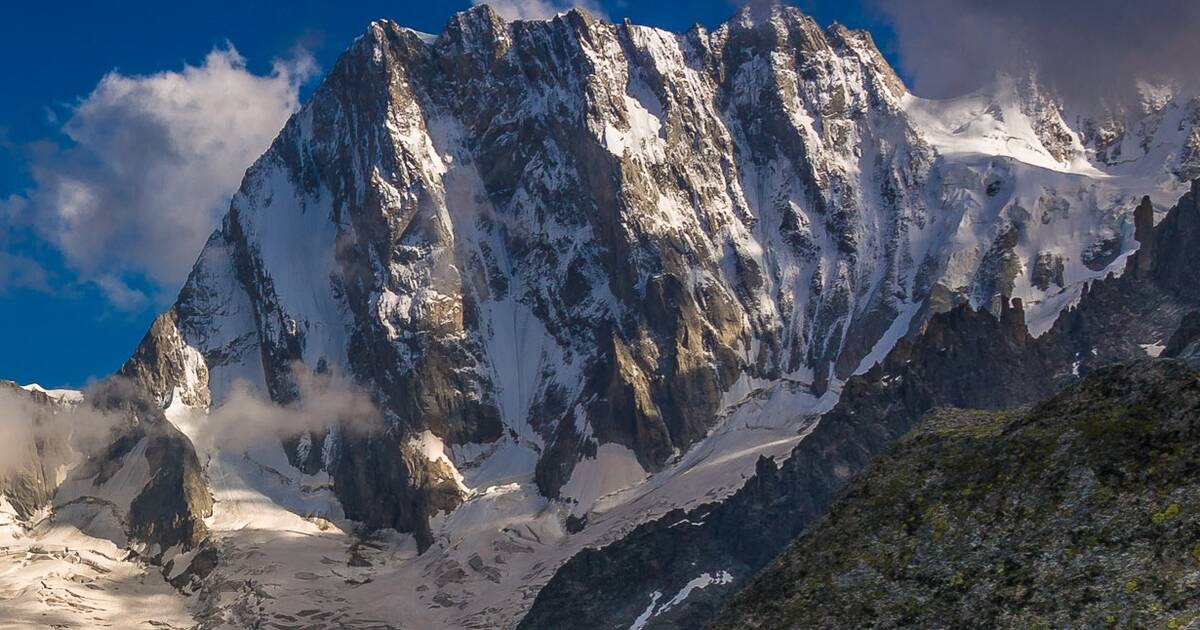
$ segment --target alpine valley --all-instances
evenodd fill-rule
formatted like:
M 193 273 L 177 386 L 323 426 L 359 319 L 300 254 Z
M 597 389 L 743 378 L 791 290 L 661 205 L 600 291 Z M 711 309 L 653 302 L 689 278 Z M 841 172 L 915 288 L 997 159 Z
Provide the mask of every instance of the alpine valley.
M 677 33 L 599 19 L 578 8 L 544 21 L 506 21 L 485 5 L 455 15 L 437 36 L 384 20 L 370 23 L 247 174 L 172 307 L 158 318 L 119 373 L 82 393 L 0 383 L 0 398 L 36 431 L 1 451 L 14 463 L 0 478 L 0 626 L 228 628 L 693 628 L 708 625 L 846 627 L 878 613 L 880 626 L 936 623 L 929 597 L 966 616 L 993 558 L 980 499 L 952 495 L 987 483 L 1031 503 L 1048 478 L 1003 476 L 1040 437 L 1067 447 L 1036 452 L 1038 465 L 1065 480 L 1058 494 L 1093 489 L 1083 472 L 1125 466 L 1128 450 L 1085 447 L 1104 440 L 1076 407 L 1117 416 L 1181 397 L 1153 444 L 1180 459 L 1199 451 L 1170 445 L 1195 429 L 1200 284 L 1200 96 L 1169 85 L 1142 85 L 1139 105 L 1067 107 L 1034 74 L 1000 76 L 983 90 L 944 101 L 914 97 L 865 32 L 822 26 L 792 7 L 744 9 L 718 28 Z M 1085 626 L 1103 616 L 1063 618 L 1047 596 L 1027 616 L 989 618 L 996 624 Z M 1200 531 L 1195 501 L 1178 501 L 1171 520 L 1197 526 L 1137 544 L 1171 545 Z M 1053 536 L 1055 525 L 1039 512 L 1036 532 L 1003 520 L 1004 536 Z M 1044 509 L 1118 510 L 1119 503 L 1056 499 Z M 1194 560 L 1169 586 L 1199 597 Z M 1165 595 L 1156 613 L 1122 619 L 1135 626 L 1174 618 Z M 1192 494 L 1197 460 L 1169 461 Z M 950 522 L 964 524 L 947 538 L 929 538 Z M 1065 577 L 1040 566 L 1037 583 Z M 885 554 L 873 535 L 899 541 Z M 1128 561 L 1157 557 L 1143 546 Z

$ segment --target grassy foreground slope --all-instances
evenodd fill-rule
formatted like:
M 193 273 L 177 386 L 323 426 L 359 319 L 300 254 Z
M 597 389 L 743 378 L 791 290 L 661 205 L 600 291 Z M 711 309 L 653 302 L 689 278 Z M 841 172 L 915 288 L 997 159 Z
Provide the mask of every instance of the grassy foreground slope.
M 827 517 L 798 540 L 727 606 L 714 625 L 724 628 L 971 627 L 1200 627 L 1200 374 L 1177 360 L 1144 360 L 1098 370 L 1078 384 L 1027 411 L 989 412 L 942 409 L 934 412 L 851 484 Z

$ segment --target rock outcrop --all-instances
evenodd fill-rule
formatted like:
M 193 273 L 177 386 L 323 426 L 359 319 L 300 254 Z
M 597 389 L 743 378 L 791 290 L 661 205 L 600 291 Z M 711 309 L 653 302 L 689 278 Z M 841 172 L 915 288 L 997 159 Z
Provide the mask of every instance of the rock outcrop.
M 0 381 L 0 413 L 4 414 L 5 441 L 4 461 L 0 463 L 0 495 L 11 507 L 16 517 L 29 520 L 42 508 L 50 505 L 61 480 L 59 470 L 74 461 L 76 455 L 69 442 L 69 436 L 53 430 L 53 417 L 69 408 L 73 403 L 55 398 L 43 391 L 26 389 L 8 381 Z

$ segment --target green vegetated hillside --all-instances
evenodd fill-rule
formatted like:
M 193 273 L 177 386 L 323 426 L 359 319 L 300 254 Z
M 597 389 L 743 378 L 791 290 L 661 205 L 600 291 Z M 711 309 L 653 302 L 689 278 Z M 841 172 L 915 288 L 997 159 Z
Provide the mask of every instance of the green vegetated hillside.
M 999 412 L 938 409 L 875 463 L 837 501 L 828 517 L 799 539 L 724 610 L 715 626 L 735 628 L 966 627 L 1195 627 L 1200 625 L 1200 374 L 1180 360 L 1142 360 L 1098 370 L 1083 381 L 1031 409 Z

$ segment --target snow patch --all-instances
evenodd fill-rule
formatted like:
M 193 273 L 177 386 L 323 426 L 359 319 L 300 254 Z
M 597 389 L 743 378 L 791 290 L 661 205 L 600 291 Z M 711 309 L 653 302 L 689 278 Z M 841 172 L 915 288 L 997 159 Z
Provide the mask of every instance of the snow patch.
M 854 374 L 859 375 L 867 372 L 875 365 L 881 362 L 900 340 L 906 335 L 914 316 L 919 312 L 922 302 L 907 304 L 893 321 L 887 330 L 876 343 L 869 354 L 861 360 Z
M 630 448 L 614 443 L 605 443 L 598 447 L 595 458 L 585 458 L 577 463 L 570 478 L 561 490 L 562 497 L 575 500 L 570 512 L 577 516 L 586 514 L 594 509 L 602 509 L 612 506 L 612 502 L 603 501 L 603 499 L 612 499 L 614 494 L 640 484 L 646 480 L 647 474 L 638 462 L 636 454 Z
M 701 574 L 691 580 L 669 600 L 656 609 L 656 604 L 662 596 L 661 591 L 654 591 L 651 596 L 651 601 L 649 605 L 638 617 L 630 627 L 630 630 L 641 630 L 654 617 L 665 613 L 688 598 L 694 591 L 714 585 L 724 585 L 732 583 L 734 577 L 727 571 L 720 571 L 715 576 L 707 572 Z
M 19 386 L 26 391 L 41 393 L 57 401 L 65 403 L 76 404 L 84 401 L 84 397 L 81 391 L 69 389 L 46 389 L 36 383 Z
M 1150 344 L 1141 344 L 1140 347 L 1145 351 L 1148 356 L 1158 358 L 1166 348 L 1164 343 L 1160 340 Z
M 651 600 L 649 604 L 630 626 L 628 630 L 642 630 L 652 617 L 653 617 L 657 603 L 662 596 L 661 591 L 654 591 L 651 595 Z
M 193 627 L 196 623 L 189 611 L 191 601 L 178 593 L 163 579 L 158 568 L 128 558 L 127 551 L 111 540 L 90 536 L 59 518 L 52 527 L 49 518 L 28 531 L 4 516 L 10 515 L 6 501 L 0 496 L 0 628 L 45 627 L 53 622 L 54 627 L 93 628 L 173 627 L 178 628 Z

